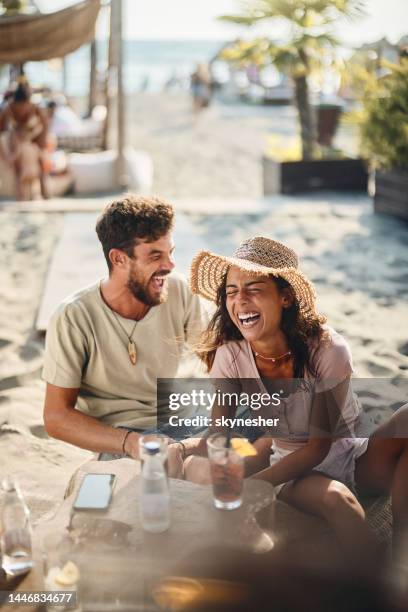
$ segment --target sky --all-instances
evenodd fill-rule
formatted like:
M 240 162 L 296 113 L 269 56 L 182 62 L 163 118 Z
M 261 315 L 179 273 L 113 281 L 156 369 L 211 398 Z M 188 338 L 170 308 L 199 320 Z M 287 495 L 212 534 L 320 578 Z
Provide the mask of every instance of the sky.
M 216 21 L 216 16 L 239 12 L 239 0 L 124 0 L 124 38 L 143 39 L 201 39 L 227 40 L 241 36 L 248 36 L 253 30 Z M 408 33 L 408 0 L 366 0 L 366 8 L 367 16 L 355 23 L 345 22 L 339 23 L 336 34 L 348 45 L 358 47 L 361 43 L 376 40 L 384 36 L 394 43 L 403 35 Z M 36 0 L 41 11 L 49 12 L 74 3 L 74 0 Z M 107 30 L 106 10 L 103 10 L 98 22 L 97 32 L 98 38 L 105 38 Z M 278 36 L 279 32 L 268 27 L 268 33 Z

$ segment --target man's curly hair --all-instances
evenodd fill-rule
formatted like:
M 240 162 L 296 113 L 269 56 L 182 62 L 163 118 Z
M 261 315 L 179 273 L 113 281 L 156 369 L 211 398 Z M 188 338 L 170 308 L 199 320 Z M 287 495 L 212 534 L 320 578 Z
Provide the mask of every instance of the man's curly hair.
M 114 201 L 106 207 L 104 211 L 97 221 L 96 232 L 101 243 L 109 270 L 113 269 L 109 257 L 109 251 L 114 248 L 124 251 L 129 257 L 133 257 L 133 249 L 140 241 L 153 242 L 168 233 L 173 228 L 174 212 L 172 206 L 163 200 L 155 197 L 148 198 L 127 193 L 122 199 Z

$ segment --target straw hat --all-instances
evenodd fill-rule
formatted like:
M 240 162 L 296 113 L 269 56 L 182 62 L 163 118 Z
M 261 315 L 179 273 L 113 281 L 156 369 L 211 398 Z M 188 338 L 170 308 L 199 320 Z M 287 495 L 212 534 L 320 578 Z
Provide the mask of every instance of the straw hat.
M 205 250 L 199 252 L 194 258 L 191 265 L 190 285 L 193 292 L 213 301 L 216 300 L 217 291 L 226 273 L 230 266 L 236 266 L 245 271 L 265 276 L 270 275 L 282 277 L 291 285 L 298 301 L 301 312 L 307 318 L 313 316 L 319 316 L 316 310 L 315 299 L 316 295 L 313 285 L 298 269 L 298 258 L 295 252 L 281 243 L 265 237 L 257 236 L 243 241 L 231 257 L 221 256 Z

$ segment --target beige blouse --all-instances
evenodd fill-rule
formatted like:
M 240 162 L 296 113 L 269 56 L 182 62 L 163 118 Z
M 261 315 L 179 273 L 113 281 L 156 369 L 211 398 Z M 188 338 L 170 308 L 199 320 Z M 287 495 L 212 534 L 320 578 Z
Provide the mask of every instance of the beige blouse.
M 277 406 L 272 405 L 251 411 L 251 417 L 279 418 L 279 427 L 270 432 L 277 445 L 292 450 L 301 446 L 308 440 L 316 421 L 312 414 L 312 408 L 317 405 L 316 400 L 324 395 L 329 415 L 327 424 L 321 427 L 323 435 L 331 435 L 333 439 L 355 436 L 355 427 L 359 419 L 360 409 L 356 396 L 353 394 L 349 380 L 353 370 L 351 352 L 346 340 L 332 328 L 324 326 L 325 333 L 319 343 L 310 343 L 312 374 L 308 372 L 302 380 L 289 379 L 279 380 L 262 380 L 258 371 L 253 353 L 249 343 L 245 340 L 227 342 L 218 348 L 210 374 L 211 379 L 221 379 L 223 389 L 231 392 L 251 394 L 258 392 L 271 394 L 279 392 L 280 402 Z M 237 416 L 244 412 L 246 407 L 237 406 Z M 313 431 L 319 431 L 319 425 Z

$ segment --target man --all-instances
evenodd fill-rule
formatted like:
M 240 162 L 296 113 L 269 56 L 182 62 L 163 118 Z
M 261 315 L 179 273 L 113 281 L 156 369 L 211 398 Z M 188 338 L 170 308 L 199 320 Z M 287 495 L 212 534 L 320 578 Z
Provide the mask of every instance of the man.
M 43 378 L 47 383 L 43 422 L 49 435 L 86 449 L 100 453 L 123 454 L 137 459 L 139 431 L 156 427 L 156 378 L 173 378 L 176 374 L 185 342 L 192 339 L 201 328 L 202 309 L 198 298 L 190 293 L 186 281 L 175 275 L 168 276 L 174 267 L 172 231 L 174 214 L 171 205 L 159 199 L 139 197 L 130 194 L 108 206 L 97 222 L 96 229 L 109 268 L 109 277 L 83 290 L 64 301 L 52 318 L 47 333 Z M 173 445 L 177 464 L 182 464 L 180 450 L 177 445 Z

